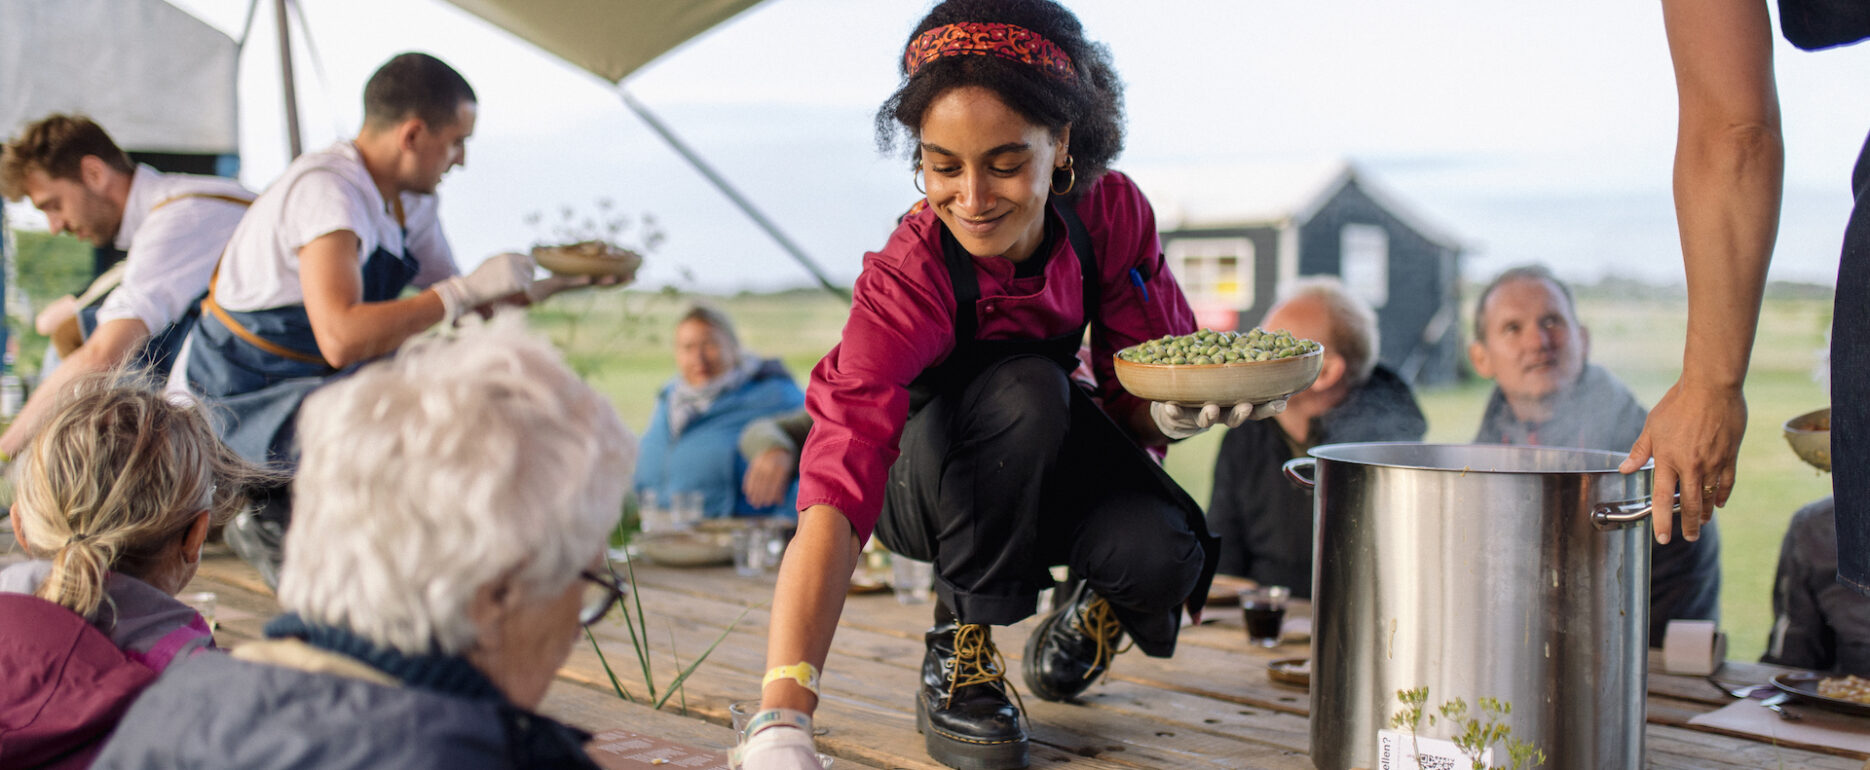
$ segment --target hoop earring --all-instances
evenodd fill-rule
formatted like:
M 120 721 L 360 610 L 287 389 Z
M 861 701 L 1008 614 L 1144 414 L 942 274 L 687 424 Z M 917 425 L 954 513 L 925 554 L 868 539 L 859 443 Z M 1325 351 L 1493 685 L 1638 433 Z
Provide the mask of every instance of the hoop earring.
M 1075 171 L 1073 167 L 1076 161 L 1071 155 L 1067 153 L 1066 163 L 1055 170 L 1050 188 L 1054 195 L 1062 196 L 1068 194 L 1075 186 Z M 1069 176 L 1064 190 L 1057 189 L 1056 176 L 1059 171 L 1064 172 Z
M 921 180 L 922 166 L 919 162 L 912 168 L 912 184 L 918 192 L 926 196 L 926 191 L 925 186 Z

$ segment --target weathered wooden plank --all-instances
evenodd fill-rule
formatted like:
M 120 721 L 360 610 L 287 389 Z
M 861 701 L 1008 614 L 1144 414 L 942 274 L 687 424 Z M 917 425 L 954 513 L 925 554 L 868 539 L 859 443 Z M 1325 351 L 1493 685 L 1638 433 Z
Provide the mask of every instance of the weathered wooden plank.
M 1080 757 L 1097 756 L 1142 766 L 1237 766 L 1232 759 L 1288 751 L 1293 747 L 1272 745 L 1216 729 L 1166 722 L 1146 708 L 1122 710 L 1097 708 L 1098 703 L 1057 704 L 1029 698 L 1024 702 L 1036 741 Z M 870 717 L 874 711 L 894 712 L 893 720 L 905 733 L 894 740 L 906 751 L 920 752 L 921 739 L 914 736 L 911 707 L 920 655 L 919 645 L 907 659 L 869 660 L 845 654 L 826 676 L 825 690 L 828 703 L 820 706 L 820 722 L 829 726 L 841 717 L 836 702 L 863 703 L 862 716 Z M 721 646 L 686 684 L 692 706 L 700 698 L 728 700 L 756 695 L 758 672 L 764 667 L 763 646 L 735 644 Z M 566 668 L 583 679 L 602 683 L 603 677 L 594 655 L 580 649 Z M 616 668 L 619 657 L 635 662 L 630 650 L 613 639 L 604 640 L 605 651 Z M 629 688 L 641 688 L 640 672 L 619 673 Z M 1181 706 L 1175 711 L 1214 714 L 1214 703 L 1207 707 Z M 673 662 L 658 649 L 658 670 L 673 671 Z M 864 742 L 890 740 L 889 736 L 864 735 Z M 1288 722 L 1283 731 L 1292 734 L 1295 728 Z
M 1265 681 L 1264 662 L 1280 657 L 1304 655 L 1303 645 L 1269 651 L 1247 647 L 1236 623 L 1221 622 L 1188 629 L 1174 659 L 1158 660 L 1131 653 L 1119 657 L 1109 681 L 1097 685 L 1076 703 L 1058 704 L 1033 699 L 1026 704 L 1034 729 L 1033 765 L 1118 770 L 1152 767 L 1309 768 L 1305 692 Z M 676 660 L 689 661 L 748 608 L 744 618 L 686 686 L 688 713 L 677 713 L 674 701 L 660 713 L 616 699 L 589 645 L 577 646 L 547 700 L 547 712 L 588 728 L 622 727 L 701 747 L 726 746 L 727 703 L 755 695 L 763 660 L 770 578 L 741 578 L 726 570 L 675 570 L 638 566 L 639 597 L 650 620 L 649 646 L 659 683 L 674 675 Z M 903 606 L 884 594 L 850 597 L 834 649 L 818 723 L 830 731 L 819 739 L 820 749 L 851 766 L 937 770 L 914 727 L 911 697 L 922 652 L 921 632 L 930 620 L 928 605 Z M 1721 703 L 1699 678 L 1651 677 L 1687 697 L 1651 697 L 1650 764 L 1653 768 L 1718 768 L 1805 767 L 1833 770 L 1858 769 L 1860 761 L 1672 725 Z M 240 619 L 223 622 L 224 642 L 252 638 L 275 610 L 271 596 L 244 565 L 226 555 L 213 555 L 190 590 L 213 590 Z M 626 686 L 643 696 L 641 673 L 621 625 L 600 626 L 603 647 Z M 996 630 L 996 640 L 1014 670 L 1033 622 Z M 1757 674 L 1748 663 L 1734 670 Z M 1697 682 L 1707 694 L 1692 692 Z
M 1861 770 L 1865 765 L 1862 757 L 1844 757 L 1774 745 L 1743 737 L 1731 737 L 1696 728 L 1652 725 L 1646 734 L 1651 768 L 1730 768 L 1752 770 L 1787 768 L 1818 770 Z

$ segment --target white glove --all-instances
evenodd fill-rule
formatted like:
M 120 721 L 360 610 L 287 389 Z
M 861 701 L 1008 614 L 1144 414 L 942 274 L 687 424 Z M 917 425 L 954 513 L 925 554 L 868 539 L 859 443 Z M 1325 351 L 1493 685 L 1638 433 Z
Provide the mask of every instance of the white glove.
M 823 770 L 814 745 L 810 718 L 798 712 L 789 712 L 792 718 L 760 725 L 762 716 L 772 709 L 755 715 L 749 723 L 755 725 L 751 733 L 730 753 L 730 766 L 736 770 Z
M 432 286 L 444 304 L 444 322 L 452 323 L 465 313 L 497 300 L 526 291 L 531 286 L 535 265 L 530 255 L 515 253 L 502 253 L 489 258 L 467 275 L 451 277 Z
M 530 282 L 525 291 L 528 300 L 533 303 L 538 303 L 562 291 L 594 285 L 595 280 L 592 276 L 551 274 L 544 278 Z
M 1228 427 L 1237 427 L 1247 421 L 1264 419 L 1283 412 L 1286 405 L 1285 398 L 1260 404 L 1242 403 L 1229 406 L 1211 403 L 1197 409 L 1164 402 L 1151 402 L 1150 409 L 1151 417 L 1164 435 L 1171 439 L 1180 440 L 1199 434 L 1215 424 L 1224 422 Z

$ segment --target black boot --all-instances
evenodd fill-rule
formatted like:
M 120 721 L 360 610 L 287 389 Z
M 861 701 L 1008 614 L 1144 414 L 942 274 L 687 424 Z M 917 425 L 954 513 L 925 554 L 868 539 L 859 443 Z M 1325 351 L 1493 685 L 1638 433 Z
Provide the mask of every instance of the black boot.
M 1029 638 L 1022 667 L 1024 680 L 1029 690 L 1047 700 L 1064 701 L 1079 695 L 1105 673 L 1123 640 L 1124 632 L 1109 602 L 1092 591 L 1087 583 L 1080 581 L 1064 603 L 1043 619 Z
M 1028 739 L 1021 722 L 1020 710 L 1009 700 L 1002 659 L 993 645 L 986 625 L 946 623 L 938 625 L 924 634 L 927 646 L 916 704 L 918 730 L 924 734 L 927 751 L 933 759 L 957 770 L 1010 770 L 1028 767 Z

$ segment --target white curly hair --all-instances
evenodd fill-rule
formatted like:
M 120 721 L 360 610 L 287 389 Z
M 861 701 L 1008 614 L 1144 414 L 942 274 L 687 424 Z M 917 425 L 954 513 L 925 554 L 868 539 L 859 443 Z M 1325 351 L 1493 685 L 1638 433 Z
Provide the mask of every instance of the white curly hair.
M 473 647 L 479 631 L 466 614 L 478 588 L 508 578 L 520 590 L 540 598 L 559 595 L 599 553 L 618 518 L 635 460 L 637 443 L 608 402 L 577 377 L 549 343 L 525 331 L 516 311 L 448 337 L 428 336 L 407 343 L 395 356 L 318 390 L 306 401 L 298 423 L 303 456 L 295 483 L 294 516 L 286 541 L 279 596 L 281 606 L 313 623 L 341 627 L 383 646 L 414 654 L 459 654 Z

